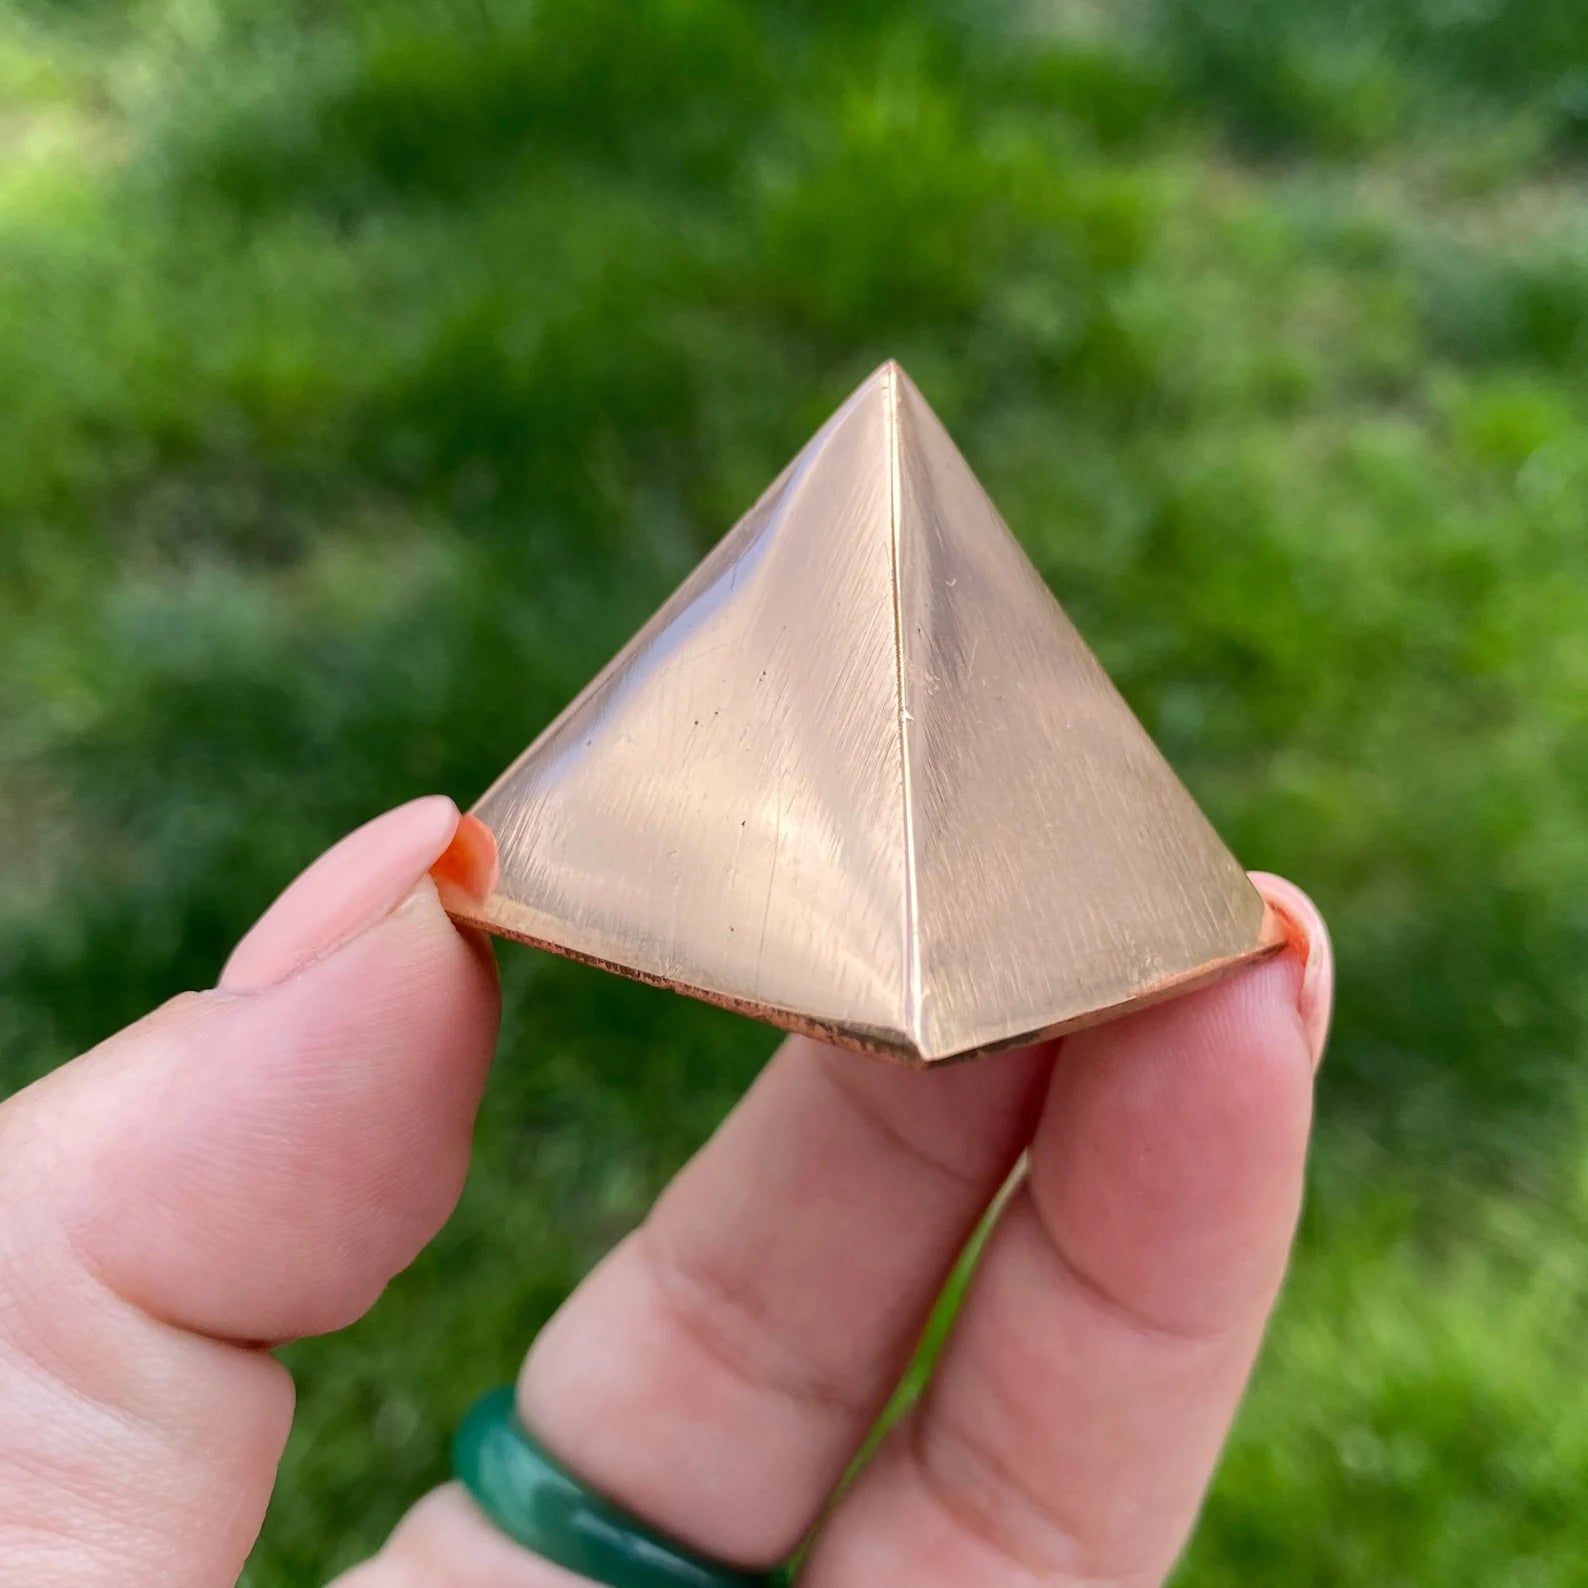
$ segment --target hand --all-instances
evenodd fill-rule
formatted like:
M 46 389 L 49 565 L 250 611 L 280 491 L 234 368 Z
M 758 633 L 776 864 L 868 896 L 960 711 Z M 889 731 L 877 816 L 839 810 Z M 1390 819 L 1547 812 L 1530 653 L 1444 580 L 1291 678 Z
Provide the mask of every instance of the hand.
M 1024 1152 L 1030 1172 L 1004 1207 L 931 1388 L 830 1513 L 800 1579 L 811 1588 L 1145 1587 L 1162 1582 L 1191 1527 L 1279 1285 L 1298 1209 L 1314 1069 L 1327 1027 L 1332 976 L 1322 921 L 1289 883 L 1256 879 L 1292 927 L 1292 950 L 1221 985 L 1063 1041 L 921 1076 L 791 1038 L 717 1134 L 534 1343 L 518 1384 L 525 1421 L 583 1479 L 662 1530 L 722 1559 L 762 1566 L 788 1554 L 816 1520 L 895 1384 L 958 1253 Z M 498 1017 L 490 951 L 451 925 L 426 874 L 454 838 L 457 810 L 438 797 L 393 810 L 341 842 L 286 891 L 232 955 L 215 990 L 180 997 L 0 1107 L 0 1580 L 44 1588 L 220 1588 L 235 1581 L 259 1528 L 292 1412 L 292 1384 L 268 1346 L 352 1323 L 441 1225 L 459 1192 Z M 501 1537 L 451 1485 L 420 1501 L 378 1557 L 340 1580 L 348 1588 L 574 1588 L 574 1579 Z

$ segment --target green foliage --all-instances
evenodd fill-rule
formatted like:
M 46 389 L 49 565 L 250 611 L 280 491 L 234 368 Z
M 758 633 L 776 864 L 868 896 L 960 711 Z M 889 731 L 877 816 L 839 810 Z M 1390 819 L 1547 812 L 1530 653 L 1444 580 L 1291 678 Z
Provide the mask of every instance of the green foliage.
M 1441 137 L 1470 136 L 1457 118 L 1473 114 L 1535 117 L 1563 148 L 1578 147 L 1588 126 L 1588 13 L 1573 0 L 1480 3 L 1458 0 L 1154 0 L 1146 8 L 1189 95 L 1218 109 L 1236 133 L 1259 148 L 1338 156 L 1391 147 L 1413 131 L 1434 129 Z
M 1125 691 L 1245 860 L 1297 876 L 1332 916 L 1343 982 L 1309 1222 L 1291 1294 L 1185 1583 L 1588 1583 L 1571 1511 L 1588 1469 L 1588 1424 L 1571 1403 L 1571 1346 L 1583 1323 L 1583 964 L 1588 955 L 1588 297 L 1580 168 L 1588 39 L 1578 6 L 1157 0 L 1137 8 L 965 8 L 680 0 L 383 0 L 357 8 L 154 0 L 116 11 L 32 1 L 0 8 L 0 790 L 11 831 L 0 903 L 0 1088 L 20 1084 L 181 987 L 206 984 L 252 913 L 320 846 L 385 804 L 436 787 L 469 799 L 621 642 L 856 380 L 886 353 L 908 365 Z M 518 951 L 506 955 L 508 1019 L 469 1194 L 444 1238 L 356 1330 L 293 1350 L 303 1415 L 250 1584 L 305 1583 L 362 1553 L 440 1468 L 449 1424 L 723 1111 L 772 1040 L 729 1017 Z

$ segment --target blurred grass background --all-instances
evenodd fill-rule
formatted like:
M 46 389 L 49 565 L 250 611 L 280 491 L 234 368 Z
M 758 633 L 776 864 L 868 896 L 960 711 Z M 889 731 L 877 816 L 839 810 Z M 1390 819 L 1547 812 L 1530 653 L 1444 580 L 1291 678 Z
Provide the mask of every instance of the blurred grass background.
M 1588 1584 L 1588 1414 L 1580 1342 L 1588 1321 L 1588 1085 L 1577 1068 L 1588 1011 L 1588 11 L 1568 0 L 1084 0 L 966 6 L 713 0 L 373 0 L 353 9 L 285 0 L 0 0 L 0 799 L 0 1092 L 18 1085 L 179 989 L 208 983 L 244 925 L 299 866 L 353 823 L 422 790 L 470 799 L 651 610 L 859 377 L 890 353 L 910 369 L 1127 695 L 1246 863 L 1292 874 L 1320 898 L 1336 929 L 1343 989 L 1296 1276 L 1182 1584 L 1553 1587 Z M 470 1189 L 448 1232 L 357 1329 L 291 1350 L 303 1408 L 250 1588 L 312 1583 L 366 1552 L 444 1465 L 444 1438 L 469 1397 L 510 1372 L 533 1329 L 727 1107 L 775 1040 L 760 1027 L 525 951 L 504 952 L 507 1018 Z

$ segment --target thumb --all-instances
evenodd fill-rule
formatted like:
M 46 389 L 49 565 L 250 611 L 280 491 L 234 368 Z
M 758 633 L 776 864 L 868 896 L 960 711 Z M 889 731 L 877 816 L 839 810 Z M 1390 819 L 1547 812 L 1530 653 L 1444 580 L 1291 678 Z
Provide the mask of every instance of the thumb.
M 459 1194 L 497 1017 L 490 952 L 451 926 L 425 873 L 451 843 L 459 818 L 450 801 L 431 797 L 391 811 L 344 840 L 289 888 L 234 954 L 216 991 L 183 995 L 0 1107 L 0 1555 L 6 1580 L 78 1588 L 218 1588 L 235 1583 L 262 1517 L 291 1415 L 291 1380 L 262 1345 L 342 1327 L 360 1315 L 439 1227 Z

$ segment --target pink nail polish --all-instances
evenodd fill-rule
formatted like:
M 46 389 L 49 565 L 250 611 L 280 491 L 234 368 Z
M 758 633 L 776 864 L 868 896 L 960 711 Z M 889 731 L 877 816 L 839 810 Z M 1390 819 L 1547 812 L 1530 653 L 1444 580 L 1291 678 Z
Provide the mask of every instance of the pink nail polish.
M 318 858 L 282 893 L 236 947 L 221 974 L 219 985 L 230 992 L 257 991 L 286 979 L 305 964 L 332 951 L 384 917 L 402 901 L 451 842 L 460 818 L 455 804 L 444 796 L 427 796 L 395 808 L 355 830 Z
M 1332 946 L 1326 924 L 1313 901 L 1295 884 L 1271 873 L 1253 872 L 1250 879 L 1283 922 L 1290 941 L 1289 950 L 1302 956 L 1304 969 L 1298 996 L 1298 1006 L 1315 1069 L 1322 1061 L 1327 1041 L 1333 1006 L 1334 976 Z

